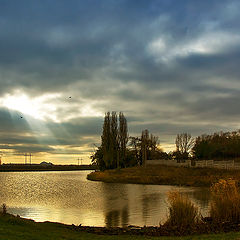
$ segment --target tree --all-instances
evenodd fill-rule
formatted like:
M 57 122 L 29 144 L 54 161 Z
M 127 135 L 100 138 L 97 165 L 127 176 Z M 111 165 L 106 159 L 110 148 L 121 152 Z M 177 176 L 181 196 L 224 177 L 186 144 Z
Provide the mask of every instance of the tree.
M 142 165 L 141 150 L 141 139 L 138 137 L 129 137 L 130 141 L 130 143 L 129 144 L 132 149 L 130 150 L 133 154 L 134 158 L 135 158 L 138 165 Z
M 168 155 L 161 150 L 158 146 L 159 144 L 158 137 L 154 136 L 153 134 L 149 134 L 149 131 L 147 129 L 142 131 L 141 137 L 128 137 L 128 132 L 127 121 L 123 113 L 121 111 L 118 116 L 115 112 L 107 112 L 104 119 L 103 128 L 101 139 L 102 140 L 101 145 L 97 150 L 91 157 L 93 164 L 97 164 L 99 166 L 100 170 L 127 167 L 138 165 L 145 165 L 146 160 L 168 158 Z M 128 141 L 130 138 L 129 148 L 127 148 Z
M 121 111 L 119 114 L 119 128 L 118 133 L 119 149 L 118 166 L 124 165 L 126 157 L 126 148 L 128 140 L 128 132 L 127 121 L 123 113 Z
M 175 143 L 176 145 L 176 150 L 175 155 L 177 159 L 179 159 L 188 158 L 190 150 L 191 150 L 194 144 L 194 140 L 191 136 L 191 134 L 185 133 L 180 133 L 182 134 L 177 134 Z
M 126 153 L 126 148 L 128 140 L 128 134 L 127 121 L 123 113 L 119 112 L 119 121 L 118 116 L 116 112 L 107 112 L 104 119 L 103 128 L 101 139 L 102 140 L 101 145 L 98 149 L 95 154 L 91 156 L 93 162 L 97 163 L 103 169 L 111 169 L 125 166 L 126 158 L 127 160 Z
M 94 154 L 90 156 L 91 161 L 93 165 L 97 165 L 100 170 L 102 170 L 106 169 L 106 167 L 105 163 L 103 159 L 103 150 L 101 145 L 100 147 L 98 147 Z
M 116 168 L 118 167 L 119 157 L 119 153 L 118 128 L 118 118 L 116 112 L 112 112 L 112 114 L 110 120 L 110 140 L 111 138 L 110 145 L 110 159 L 111 165 L 110 163 L 110 168 Z
M 105 164 L 106 168 L 110 168 L 110 167 L 112 164 L 112 159 L 111 152 L 112 154 L 111 147 L 111 127 L 111 119 L 110 112 L 107 112 L 105 115 L 103 126 L 102 136 L 101 137 L 102 141 L 101 148 L 102 148 L 103 160 Z
M 141 149 L 142 161 L 142 165 L 145 166 L 147 158 L 147 150 L 149 143 L 149 132 L 147 129 L 142 131 L 141 140 Z
M 142 161 L 142 165 L 145 165 L 147 159 L 148 160 L 156 159 L 160 158 L 160 153 L 162 153 L 162 150 L 158 147 L 159 143 L 158 137 L 153 135 L 154 134 L 149 134 L 149 132 L 147 129 L 142 131 L 141 139 L 141 143 Z
M 146 160 L 156 159 L 160 159 L 162 156 L 162 151 L 158 146 L 159 142 L 157 137 L 152 134 L 149 134 L 149 131 L 146 129 L 142 131 L 141 137 L 130 137 L 130 145 L 132 148 L 132 152 L 133 150 L 135 158 L 137 161 L 138 165 L 142 165 L 144 166 L 146 162 Z
M 215 133 L 211 135 L 203 135 L 196 138 L 195 144 L 193 148 L 193 153 L 196 159 L 219 159 L 217 160 L 225 159 L 230 159 L 239 158 L 240 156 L 240 130 L 237 131 L 229 132 L 223 132 Z

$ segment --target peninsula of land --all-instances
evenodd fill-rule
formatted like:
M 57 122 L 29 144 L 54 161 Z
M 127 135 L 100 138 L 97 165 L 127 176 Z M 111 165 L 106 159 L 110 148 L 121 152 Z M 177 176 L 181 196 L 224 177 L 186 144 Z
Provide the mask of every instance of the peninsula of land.
M 150 165 L 145 167 L 141 166 L 128 168 L 117 169 L 101 171 L 96 171 L 89 174 L 88 173 L 87 180 L 117 183 L 145 184 L 164 185 L 190 186 L 203 187 L 208 187 L 220 179 L 232 178 L 239 181 L 240 179 L 240 174 L 239 170 L 227 170 L 223 169 L 203 168 L 198 168 L 176 167 L 170 166 L 158 165 L 150 166 Z

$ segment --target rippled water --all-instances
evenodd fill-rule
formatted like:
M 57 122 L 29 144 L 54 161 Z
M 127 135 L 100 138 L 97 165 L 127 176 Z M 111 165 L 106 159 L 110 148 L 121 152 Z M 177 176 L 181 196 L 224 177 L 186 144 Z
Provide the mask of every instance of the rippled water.
M 4 172 L 0 173 L 0 204 L 7 203 L 8 212 L 39 221 L 52 221 L 79 225 L 77 224 L 96 226 L 116 226 L 137 225 L 141 226 L 146 225 L 158 225 L 166 219 L 167 209 L 167 193 L 171 190 L 179 190 L 190 197 L 200 208 L 203 215 L 206 215 L 209 207 L 209 194 L 207 189 L 187 187 L 180 187 L 152 185 L 122 184 L 94 182 L 86 180 L 86 176 L 90 171 L 71 171 L 67 172 Z

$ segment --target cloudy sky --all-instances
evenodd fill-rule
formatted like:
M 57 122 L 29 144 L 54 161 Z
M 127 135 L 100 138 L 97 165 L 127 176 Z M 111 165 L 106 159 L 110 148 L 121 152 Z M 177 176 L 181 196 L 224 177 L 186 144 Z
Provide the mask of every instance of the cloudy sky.
M 159 136 L 162 148 L 166 151 L 173 149 L 176 133 L 188 132 L 195 136 L 222 130 L 227 131 L 240 128 L 240 113 L 239 109 L 240 95 L 240 1 L 228 0 L 221 1 L 217 0 L 202 1 L 182 0 L 52 0 L 33 1 L 29 0 L 0 0 L 0 148 L 3 162 L 24 162 L 23 153 L 33 153 L 33 162 L 37 163 L 44 160 L 62 164 L 77 163 L 77 158 L 83 158 L 83 163 L 90 163 L 89 157 L 95 146 L 99 146 L 104 113 L 108 111 L 122 111 L 127 117 L 130 135 L 138 137 L 143 129 L 148 129 L 152 133 Z

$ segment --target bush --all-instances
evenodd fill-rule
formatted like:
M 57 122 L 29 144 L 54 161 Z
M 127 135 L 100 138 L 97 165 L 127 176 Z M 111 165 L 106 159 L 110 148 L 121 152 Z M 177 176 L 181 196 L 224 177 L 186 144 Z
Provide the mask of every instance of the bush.
M 179 232 L 191 232 L 198 224 L 200 220 L 200 216 L 198 208 L 190 201 L 188 197 L 184 196 L 183 196 L 178 192 L 170 192 L 168 198 L 168 200 L 170 204 L 169 209 L 169 213 L 168 218 L 165 224 L 164 225 L 178 229 Z
M 225 222 L 235 223 L 240 222 L 240 194 L 235 180 L 231 179 L 225 180 L 221 179 L 211 187 L 212 200 L 211 205 L 210 211 L 210 215 L 212 219 L 215 223 L 227 223 Z

